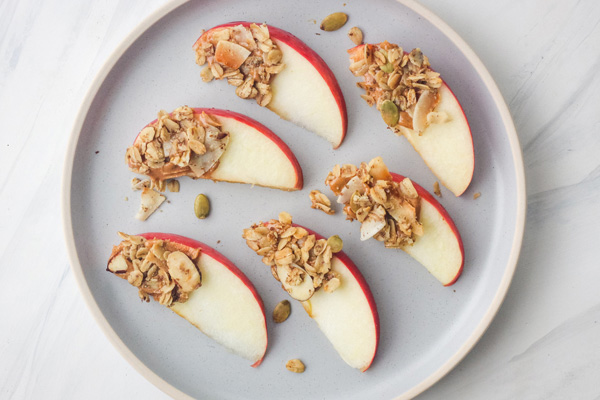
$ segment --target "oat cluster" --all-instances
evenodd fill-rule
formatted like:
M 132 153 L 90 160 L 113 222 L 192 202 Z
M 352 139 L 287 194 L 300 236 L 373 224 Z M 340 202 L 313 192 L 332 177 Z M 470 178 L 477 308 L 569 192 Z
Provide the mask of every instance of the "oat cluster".
M 142 300 L 147 301 L 152 297 L 161 304 L 169 306 L 176 302 L 183 303 L 188 300 L 190 293 L 201 286 L 201 274 L 198 266 L 201 250 L 179 245 L 173 242 L 154 239 L 147 241 L 144 237 L 125 234 L 119 231 L 119 236 L 124 240 L 114 248 L 106 270 L 126 280 L 138 289 L 138 294 Z
M 359 167 L 350 164 L 336 165 L 328 175 L 325 182 L 338 197 L 338 201 L 344 204 L 344 212 L 349 220 L 358 220 L 361 224 L 361 239 L 372 237 L 384 243 L 386 247 L 403 247 L 407 245 L 412 245 L 416 237 L 423 235 L 423 227 L 418 218 L 420 207 L 420 198 L 410 179 L 406 178 L 400 182 L 395 182 L 381 158 L 377 157 L 367 164 L 363 162 Z
M 331 208 L 331 202 L 327 196 L 318 190 L 313 190 L 309 193 L 309 197 L 311 201 L 311 208 L 321 210 L 327 214 L 332 215 L 336 212 Z
M 208 63 L 201 73 L 203 81 L 208 82 L 214 79 L 220 80 L 226 78 L 229 84 L 236 86 L 236 94 L 240 97 L 246 99 L 255 99 L 258 104 L 263 107 L 268 105 L 272 98 L 271 79 L 283 70 L 285 66 L 282 62 L 282 52 L 270 37 L 269 30 L 266 24 L 259 25 L 252 23 L 248 28 L 241 25 L 220 28 L 211 30 L 204 34 L 194 46 L 196 53 L 196 63 L 201 66 Z
M 277 270 L 278 266 L 286 269 L 287 275 L 286 283 L 291 286 L 296 286 L 303 282 L 306 274 L 311 278 L 315 289 L 322 288 L 328 292 L 332 292 L 340 285 L 340 278 L 337 273 L 331 270 L 331 260 L 334 253 L 330 244 L 327 239 L 317 239 L 314 234 L 309 234 L 306 229 L 292 225 L 292 218 L 288 213 L 282 212 L 279 216 L 279 220 L 271 220 L 265 223 L 255 224 L 250 228 L 244 229 L 243 236 L 248 246 L 258 254 L 262 256 L 263 263 L 269 266 L 275 279 L 280 280 Z
M 221 123 L 212 116 L 203 112 L 199 115 L 195 114 L 192 108 L 185 106 L 176 109 L 170 114 L 161 110 L 156 121 L 143 129 L 133 145 L 126 150 L 126 161 L 132 171 L 150 176 L 154 186 L 161 191 L 165 190 L 165 180 L 185 175 L 189 175 L 195 178 L 202 176 L 215 168 L 229 141 L 229 134 L 221 130 Z
M 414 108 L 420 96 L 426 91 L 436 94 L 442 83 L 439 73 L 431 70 L 428 58 L 417 47 L 409 53 L 404 53 L 402 48 L 386 41 L 379 44 L 369 44 L 349 50 L 351 60 L 350 71 L 356 76 L 364 76 L 364 81 L 356 84 L 367 92 L 361 96 L 371 107 L 374 103 L 379 111 L 386 100 L 390 100 L 395 106 L 396 117 L 394 127 L 397 123 L 412 130 L 412 116 Z

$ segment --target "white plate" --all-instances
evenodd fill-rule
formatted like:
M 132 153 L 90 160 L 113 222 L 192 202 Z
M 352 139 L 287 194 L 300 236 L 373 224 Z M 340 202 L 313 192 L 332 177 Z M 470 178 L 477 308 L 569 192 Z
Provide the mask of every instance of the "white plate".
M 523 233 L 525 210 L 525 189 L 521 151 L 509 112 L 493 80 L 472 51 L 445 23 L 414 2 L 373 1 L 323 6 L 318 0 L 298 2 L 224 0 L 216 2 L 169 3 L 141 23 L 114 52 L 93 82 L 76 120 L 66 160 L 63 187 L 64 228 L 73 270 L 86 301 L 103 330 L 125 358 L 152 383 L 174 397 L 303 399 L 308 398 L 410 398 L 425 390 L 455 366 L 483 334 L 503 300 L 515 268 Z M 132 286 L 104 271 L 111 246 L 119 242 L 116 232 L 162 231 L 176 233 L 205 242 L 223 253 L 248 275 L 264 299 L 267 315 L 285 295 L 272 278 L 270 272 L 240 238 L 242 229 L 254 222 L 275 217 L 282 209 L 290 212 L 297 222 L 326 235 L 339 234 L 344 240 L 346 253 L 357 263 L 373 290 L 381 321 L 381 339 L 376 360 L 365 374 L 349 368 L 298 304 L 294 304 L 292 317 L 282 325 L 269 324 L 269 348 L 262 366 L 253 370 L 246 361 L 227 352 L 169 310 L 155 303 L 141 304 Z M 345 221 L 341 211 L 333 217 L 309 208 L 308 191 L 317 188 L 328 193 L 322 181 L 335 163 L 357 163 L 381 155 L 392 171 L 407 175 L 426 188 L 432 188 L 435 178 L 407 142 L 387 132 L 377 111 L 366 107 L 348 67 L 346 49 L 352 46 L 345 33 L 353 25 L 361 26 L 368 42 L 398 41 L 405 49 L 419 46 L 453 89 L 463 105 L 473 131 L 477 165 L 472 185 L 460 199 L 444 189 L 441 202 L 453 217 L 464 239 L 466 258 L 464 273 L 453 287 L 443 287 L 416 262 L 401 251 L 385 250 L 378 241 L 359 242 L 358 224 Z M 245 185 L 181 179 L 181 193 L 166 193 L 170 202 L 144 223 L 133 218 L 139 203 L 139 193 L 130 192 L 129 182 L 133 175 L 124 164 L 124 153 L 140 129 L 161 110 L 183 105 L 224 108 L 244 113 L 271 128 L 293 149 L 304 171 L 304 190 L 291 193 Z M 340 149 L 333 151 L 328 143 L 246 100 L 237 99 L 231 86 L 223 82 L 202 83 L 191 46 L 204 28 L 235 20 L 263 21 L 291 32 L 319 53 L 334 71 L 346 97 L 350 131 Z M 348 25 L 336 32 L 326 33 L 318 30 L 318 23 L 326 14 L 342 10 L 351 16 Z M 202 192 L 211 196 L 213 208 L 210 218 L 200 221 L 193 216 L 192 206 L 195 195 Z M 284 370 L 286 360 L 299 357 L 308 365 L 305 374 L 297 375 Z M 483 194 L 473 201 L 474 192 Z

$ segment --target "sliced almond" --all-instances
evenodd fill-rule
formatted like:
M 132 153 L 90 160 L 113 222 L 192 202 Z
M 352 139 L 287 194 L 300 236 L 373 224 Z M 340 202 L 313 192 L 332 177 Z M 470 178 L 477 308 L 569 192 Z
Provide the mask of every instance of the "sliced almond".
M 293 298 L 300 301 L 305 301 L 311 298 L 314 293 L 314 288 L 312 279 L 307 272 L 294 264 L 287 266 L 277 266 L 277 273 L 280 281 L 283 287 L 290 295 Z M 303 274 L 303 280 L 297 285 L 290 285 L 288 282 L 288 278 L 289 274 L 294 268 Z
M 108 266 L 108 270 L 114 273 L 121 273 L 127 271 L 128 267 L 128 266 L 127 262 L 125 258 L 122 254 L 118 254 L 117 256 L 113 257 Z
M 168 254 L 167 261 L 168 271 L 170 275 L 182 289 L 185 292 L 190 292 L 201 286 L 201 276 L 194 262 L 184 253 L 180 251 L 176 251 Z
M 416 103 L 413 115 L 413 129 L 418 132 L 421 133 L 427 128 L 428 124 L 428 114 L 434 109 L 436 101 L 436 95 L 428 90 L 424 90 L 421 94 L 417 102 Z

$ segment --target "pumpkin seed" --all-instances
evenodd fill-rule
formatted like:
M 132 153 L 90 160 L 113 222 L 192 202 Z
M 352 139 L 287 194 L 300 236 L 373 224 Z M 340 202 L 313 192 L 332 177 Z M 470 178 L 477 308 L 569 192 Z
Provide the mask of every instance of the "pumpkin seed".
M 348 18 L 346 14 L 341 12 L 337 12 L 332 14 L 331 14 L 324 18 L 320 25 L 320 29 L 326 31 L 336 31 L 346 24 Z
M 384 121 L 387 125 L 392 127 L 397 125 L 399 120 L 399 113 L 398 108 L 394 102 L 390 100 L 385 100 L 381 105 L 381 114 Z
M 362 44 L 363 40 L 363 34 L 361 30 L 357 27 L 352 27 L 348 33 L 348 37 L 352 40 L 352 42 L 358 45 Z
M 273 312 L 273 319 L 275 323 L 280 323 L 285 321 L 289 316 L 291 312 L 291 306 L 289 301 L 287 300 L 283 300 L 277 304 Z
M 338 235 L 334 235 L 330 237 L 329 237 L 327 241 L 327 243 L 330 247 L 333 253 L 337 253 L 342 250 L 343 246 L 343 241 Z
M 199 194 L 196 198 L 194 204 L 194 211 L 197 218 L 202 219 L 206 218 L 208 215 L 210 211 L 210 204 L 208 198 L 203 194 Z
M 380 66 L 380 69 L 385 72 L 387 73 L 391 73 L 394 71 L 394 67 L 393 67 L 392 63 L 388 62 L 387 63 Z

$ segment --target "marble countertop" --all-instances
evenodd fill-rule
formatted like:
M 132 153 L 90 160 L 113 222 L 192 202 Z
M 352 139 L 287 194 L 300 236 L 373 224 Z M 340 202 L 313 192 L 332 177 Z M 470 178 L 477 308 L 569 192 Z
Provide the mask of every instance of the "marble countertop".
M 522 146 L 527 177 L 528 211 L 524 243 L 516 274 L 503 306 L 480 342 L 454 370 L 418 399 L 530 399 L 600 399 L 600 289 L 600 260 L 597 254 L 600 229 L 600 2 L 593 0 L 498 0 L 494 2 L 419 0 L 459 33 L 485 63 L 510 107 Z M 0 137 L 0 275 L 4 284 L 0 296 L 0 398 L 100 399 L 123 398 L 163 399 L 167 397 L 135 371 L 110 344 L 84 305 L 70 270 L 62 235 L 59 194 L 64 153 L 73 120 L 90 82 L 113 49 L 145 17 L 167 0 L 80 2 L 21 0 L 0 1 L 0 115 L 3 127 Z

